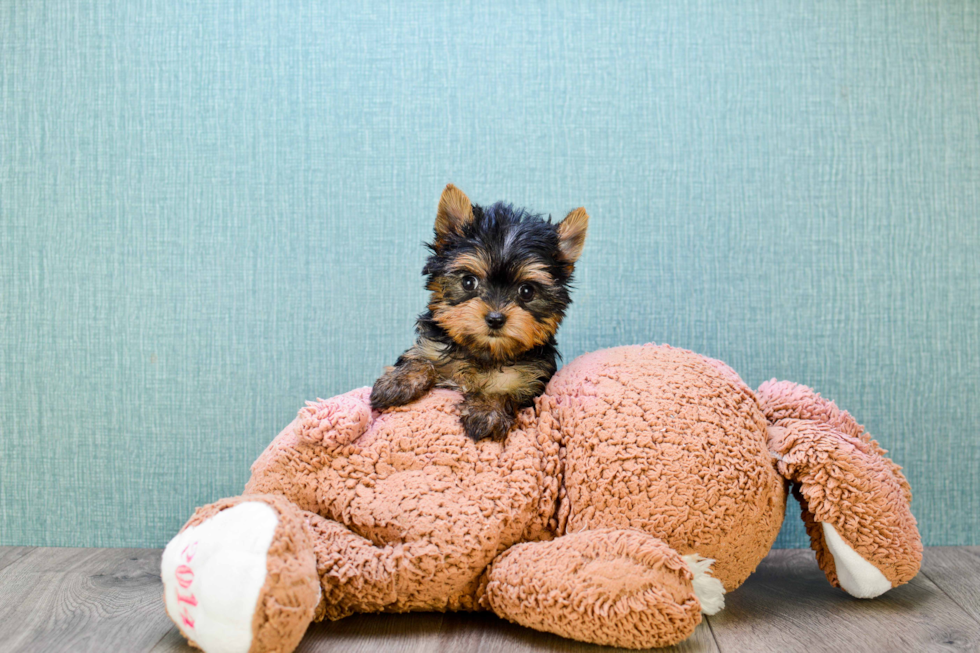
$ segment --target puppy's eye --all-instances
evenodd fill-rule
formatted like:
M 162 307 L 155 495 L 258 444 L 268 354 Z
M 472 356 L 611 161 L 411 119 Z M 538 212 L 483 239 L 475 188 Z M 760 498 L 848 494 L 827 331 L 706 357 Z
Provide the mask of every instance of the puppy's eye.
M 535 294 L 535 290 L 533 286 L 526 283 L 521 285 L 518 289 L 518 296 L 521 301 L 527 302 L 532 300 Z
M 468 292 L 471 292 L 476 289 L 478 285 L 478 281 L 475 276 L 471 275 L 467 275 L 462 278 L 461 283 L 463 289 Z

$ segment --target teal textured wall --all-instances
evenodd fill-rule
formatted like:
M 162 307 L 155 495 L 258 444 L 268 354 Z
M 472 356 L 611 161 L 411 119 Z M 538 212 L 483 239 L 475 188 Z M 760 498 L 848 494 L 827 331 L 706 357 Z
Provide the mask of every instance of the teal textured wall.
M 411 342 L 414 316 L 425 304 L 419 273 L 439 191 L 451 180 L 478 202 L 506 199 L 557 215 L 583 204 L 593 216 L 573 308 L 559 336 L 566 359 L 595 348 L 656 340 L 726 360 L 753 386 L 774 375 L 808 384 L 854 413 L 906 469 L 915 493 L 915 510 L 927 544 L 980 544 L 980 7 L 977 2 L 690 2 L 652 6 L 616 2 L 376 3 L 330 8 L 319 2 L 3 2 L 0 13 L 0 544 L 162 546 L 198 504 L 241 491 L 251 462 L 305 400 L 367 384 Z M 793 516 L 778 543 L 803 546 L 804 533 Z

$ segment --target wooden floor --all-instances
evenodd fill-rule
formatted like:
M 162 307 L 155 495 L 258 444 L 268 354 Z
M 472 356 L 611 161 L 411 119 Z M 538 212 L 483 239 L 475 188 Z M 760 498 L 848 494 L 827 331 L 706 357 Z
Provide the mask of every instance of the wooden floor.
M 928 548 L 920 575 L 910 583 L 871 601 L 855 600 L 828 585 L 809 550 L 773 551 L 744 585 L 726 597 L 727 609 L 703 622 L 692 638 L 670 651 L 866 652 L 980 651 L 980 547 Z M 160 550 L 0 547 L 0 650 L 50 653 L 92 651 L 113 653 L 190 651 L 165 614 L 159 573 Z M 299 648 L 305 653 L 335 651 L 366 653 L 488 653 L 550 651 L 593 653 L 609 649 L 579 643 L 516 626 L 488 614 L 427 614 L 362 615 L 312 626 Z

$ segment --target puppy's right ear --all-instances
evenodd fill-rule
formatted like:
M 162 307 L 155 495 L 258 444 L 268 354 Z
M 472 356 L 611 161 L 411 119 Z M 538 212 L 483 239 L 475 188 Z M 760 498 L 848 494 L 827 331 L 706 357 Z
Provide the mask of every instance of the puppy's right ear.
M 570 212 L 557 227 L 559 239 L 559 249 L 562 259 L 569 265 L 573 265 L 581 255 L 585 240 L 589 217 L 585 209 L 580 207 Z
M 467 196 L 451 183 L 445 187 L 439 202 L 435 224 L 436 244 L 438 245 L 444 242 L 453 234 L 462 235 L 464 227 L 474 220 L 474 216 L 471 203 Z

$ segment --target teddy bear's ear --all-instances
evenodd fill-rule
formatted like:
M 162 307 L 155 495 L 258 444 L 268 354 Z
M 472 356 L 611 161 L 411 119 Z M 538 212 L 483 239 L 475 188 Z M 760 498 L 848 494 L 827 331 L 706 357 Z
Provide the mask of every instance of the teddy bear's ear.
M 562 258 L 567 264 L 574 264 L 581 255 L 585 240 L 589 217 L 584 208 L 580 207 L 570 212 L 558 226 L 559 248 Z
M 303 439 L 331 448 L 344 446 L 353 442 L 365 432 L 370 424 L 372 416 L 370 407 L 353 392 L 325 400 L 319 399 L 315 402 L 307 402 L 307 406 L 299 411 L 299 434 Z
M 435 224 L 436 242 L 437 246 L 453 234 L 461 235 L 465 226 L 473 221 L 474 215 L 469 197 L 451 183 L 445 187 L 439 202 Z

